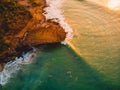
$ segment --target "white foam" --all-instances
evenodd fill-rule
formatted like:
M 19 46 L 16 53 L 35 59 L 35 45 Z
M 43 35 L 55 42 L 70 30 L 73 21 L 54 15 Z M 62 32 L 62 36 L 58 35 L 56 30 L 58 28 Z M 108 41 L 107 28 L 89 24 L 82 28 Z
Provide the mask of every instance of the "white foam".
M 23 56 L 19 58 L 16 57 L 14 61 L 11 61 L 7 63 L 4 67 L 3 71 L 1 72 L 0 73 L 0 83 L 1 85 L 5 85 L 12 76 L 12 74 L 19 70 L 20 70 L 20 66 L 25 64 L 29 64 L 31 63 L 31 59 L 34 54 L 35 56 L 35 49 L 31 52 L 29 52 L 25 54 L 23 54 Z M 64 28 L 67 33 L 67 38 L 72 38 L 72 32 L 73 32 L 71 28 L 69 26 L 65 21 L 65 19 L 63 15 L 62 14 L 61 6 L 63 2 L 63 0 L 46 0 L 46 1 L 49 6 L 50 7 L 46 7 L 45 10 L 47 13 L 46 15 L 45 13 L 45 15 L 47 19 L 51 19 L 56 18 L 55 21 L 60 23 L 60 25 Z M 66 42 L 64 41 L 61 43 L 66 44 Z
M 62 15 L 63 12 L 62 12 L 61 7 L 62 6 L 64 0 L 46 0 L 47 4 L 48 4 L 48 7 L 45 8 L 45 11 L 48 12 L 45 15 L 47 19 L 53 19 L 53 18 L 58 18 L 56 19 L 58 23 L 59 22 L 60 24 L 65 30 L 67 32 L 67 38 L 72 38 L 72 32 L 73 32 L 69 25 L 65 22 L 65 19 L 64 16 Z M 58 19 L 58 20 L 57 19 Z
M 14 61 L 11 61 L 7 63 L 4 67 L 3 71 L 1 72 L 0 73 L 0 84 L 3 85 L 4 85 L 8 82 L 9 78 L 11 78 L 13 73 L 14 73 L 19 70 L 20 70 L 20 66 L 26 64 L 30 64 L 33 58 L 34 55 L 35 57 L 35 48 L 34 50 L 23 55 L 22 57 L 18 58 L 16 57 Z

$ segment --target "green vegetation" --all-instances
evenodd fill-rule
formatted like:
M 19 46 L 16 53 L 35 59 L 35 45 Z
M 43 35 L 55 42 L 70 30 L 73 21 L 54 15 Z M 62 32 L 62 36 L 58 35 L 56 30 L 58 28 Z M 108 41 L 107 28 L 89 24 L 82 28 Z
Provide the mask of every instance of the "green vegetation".
M 17 0 L 0 0 L 0 3 L 7 2 L 17 2 Z
M 23 6 L 18 4 L 17 1 L 18 0 L 0 0 L 0 51 L 1 51 L 8 47 L 9 45 L 8 41 L 6 44 L 6 39 L 3 39 L 3 38 L 8 36 L 9 35 L 14 35 L 24 28 L 28 22 L 32 17 L 32 16 L 28 10 Z
M 2 18 L 1 27 L 2 29 L 6 31 L 13 30 L 12 34 L 13 32 L 15 34 L 16 33 L 23 28 L 24 28 L 27 23 L 32 16 L 30 15 L 30 11 L 29 13 L 23 6 L 18 5 L 14 2 L 2 2 L 4 3 L 0 3 L 0 14 L 1 12 L 0 18 Z
M 39 2 L 41 1 L 37 0 L 29 0 L 29 2 L 33 7 L 38 6 L 39 6 Z
M 2 51 L 7 48 L 9 47 L 9 43 L 6 39 L 4 42 L 0 44 L 0 51 Z

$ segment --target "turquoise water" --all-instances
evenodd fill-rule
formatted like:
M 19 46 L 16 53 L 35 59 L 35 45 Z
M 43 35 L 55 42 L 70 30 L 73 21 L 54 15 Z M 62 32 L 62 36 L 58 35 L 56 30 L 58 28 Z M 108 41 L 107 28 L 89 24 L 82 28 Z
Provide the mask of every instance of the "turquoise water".
M 74 36 L 73 37 L 69 42 L 74 48 L 74 52 L 70 47 L 58 44 L 56 45 L 47 45 L 41 48 L 35 59 L 32 64 L 21 66 L 22 69 L 13 75 L 13 76 L 5 86 L 0 86 L 0 90 L 120 90 L 120 36 L 120 23 L 119 14 L 115 13 L 95 4 L 93 4 L 85 0 L 81 2 L 78 0 L 65 0 L 63 7 L 64 12 L 63 13 L 66 19 L 66 21 L 72 28 L 74 32 Z
M 101 75 L 92 68 L 85 62 L 83 58 L 80 57 L 73 51 L 67 46 L 59 45 L 50 45 L 52 46 L 47 46 L 42 49 L 38 54 L 38 55 L 32 64 L 28 65 L 22 66 L 22 70 L 21 70 L 12 77 L 6 85 L 0 88 L 0 90 L 119 90 L 120 88 L 116 86 L 114 86 L 109 82 L 104 80 L 104 76 L 102 75 Z

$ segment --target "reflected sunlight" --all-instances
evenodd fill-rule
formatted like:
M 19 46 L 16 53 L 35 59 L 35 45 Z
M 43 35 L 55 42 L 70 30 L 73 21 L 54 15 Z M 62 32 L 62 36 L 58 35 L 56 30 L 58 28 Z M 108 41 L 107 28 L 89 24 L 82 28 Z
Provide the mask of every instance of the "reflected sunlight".
M 120 0 L 109 0 L 108 5 L 109 8 L 116 10 L 120 9 L 119 6 L 120 8 Z

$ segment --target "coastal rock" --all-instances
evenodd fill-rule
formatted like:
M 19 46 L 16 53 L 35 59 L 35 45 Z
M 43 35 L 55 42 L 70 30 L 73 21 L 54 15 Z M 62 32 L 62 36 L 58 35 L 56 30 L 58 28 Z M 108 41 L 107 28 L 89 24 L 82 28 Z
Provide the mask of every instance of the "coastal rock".
M 0 72 L 1 70 L 3 65 L 8 62 L 15 59 L 15 57 L 19 57 L 21 56 L 23 52 L 27 52 L 30 51 L 33 46 L 38 46 L 42 44 L 46 44 L 57 43 L 65 40 L 66 36 L 66 32 L 65 31 L 60 24 L 53 19 L 46 19 L 46 18 L 43 13 L 45 12 L 44 9 L 47 5 L 45 1 L 46 0 L 17 0 L 19 1 L 15 3 L 17 4 L 13 4 L 13 2 L 11 1 L 8 3 L 7 1 L 7 5 L 11 4 L 10 8 L 12 6 L 14 14 L 11 14 L 11 11 L 7 10 L 6 11 L 7 14 L 6 14 L 5 18 L 9 17 L 10 18 L 9 21 L 11 20 L 11 21 L 10 25 L 7 23 L 8 24 L 7 26 L 13 25 L 14 25 L 14 29 L 13 26 L 10 31 L 8 27 L 6 30 L 8 31 L 6 31 L 1 27 L 3 27 L 1 23 L 3 19 L 4 15 L 3 13 L 1 17 L 0 15 L 0 32 L 3 32 L 5 33 L 3 34 L 0 33 L 0 40 L 1 38 L 0 44 Z M 15 16 L 13 15 L 18 12 L 21 7 L 23 8 L 24 6 L 24 13 L 21 13 L 22 11 L 21 9 L 20 12 L 21 14 L 17 13 L 19 14 Z M 9 15 L 9 14 L 14 16 L 17 19 L 13 20 Z M 26 11 L 29 17 L 30 15 L 30 18 L 26 18 L 23 16 L 27 16 L 26 13 Z M 16 10 L 16 6 L 17 7 L 19 6 L 18 10 Z M 2 8 L 3 7 L 4 7 L 2 3 L 1 1 Z M 16 16 L 20 16 L 20 18 L 17 18 L 18 17 Z M 25 23 L 21 21 L 26 21 Z M 5 4 L 6 6 L 6 2 L 4 2 Z M 18 23 L 14 23 L 14 21 Z M 14 8 L 15 6 L 15 10 Z M 18 28 L 15 28 L 16 27 Z M 17 33 L 14 33 L 15 32 Z
M 23 41 L 23 42 L 25 45 L 28 44 L 32 46 L 32 45 L 36 46 L 35 45 L 43 44 L 52 43 L 62 42 L 61 41 L 65 40 L 66 36 L 66 32 L 64 30 L 58 23 L 53 22 L 49 22 L 45 23 L 42 23 L 45 25 L 42 27 L 43 26 L 38 24 L 37 26 L 38 27 L 33 30 L 29 30 L 31 31 L 27 32 L 27 34 Z

